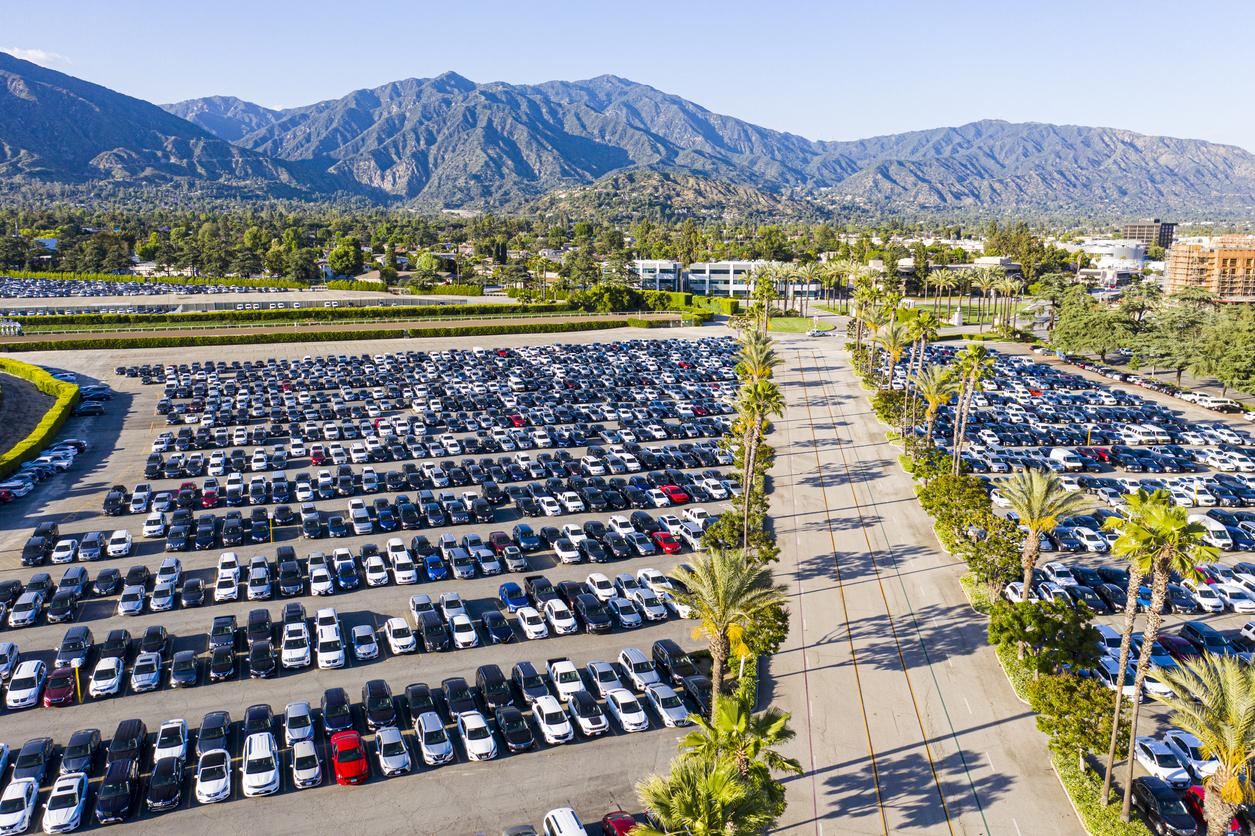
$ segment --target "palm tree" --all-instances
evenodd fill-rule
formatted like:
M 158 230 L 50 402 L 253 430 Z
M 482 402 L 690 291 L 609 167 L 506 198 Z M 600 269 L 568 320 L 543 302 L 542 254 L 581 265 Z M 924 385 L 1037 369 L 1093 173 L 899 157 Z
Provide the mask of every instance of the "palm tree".
M 853 284 L 856 276 L 860 273 L 862 266 L 857 260 L 850 258 L 841 258 L 829 263 L 835 279 L 834 286 L 839 290 L 838 296 L 843 302 L 847 294 L 840 292 L 841 277 L 845 277 L 847 291 Z
M 751 298 L 755 301 L 761 302 L 763 306 L 763 322 L 761 330 L 765 333 L 769 328 L 769 322 L 771 314 L 771 304 L 777 297 L 776 278 L 776 272 L 772 265 L 760 265 L 751 272 L 752 288 L 750 294 Z
M 769 379 L 772 375 L 772 369 L 783 364 L 783 360 L 775 353 L 775 341 L 761 332 L 748 331 L 739 338 L 740 350 L 738 356 L 737 373 L 747 382 L 754 382 Z
M 942 290 L 947 291 L 947 309 L 944 319 L 948 321 L 950 316 L 951 302 L 950 293 L 954 288 L 958 287 L 958 277 L 956 273 L 948 269 L 941 269 L 933 273 L 931 277 L 931 281 L 938 291 L 938 299 Z
M 960 392 L 959 410 L 955 426 L 953 441 L 952 475 L 957 477 L 961 470 L 961 454 L 964 443 L 968 416 L 974 392 L 979 389 L 981 380 L 988 375 L 990 369 L 993 365 L 993 359 L 983 345 L 968 345 L 958 360 L 962 384 Z
M 784 802 L 783 787 L 771 777 L 771 772 L 804 773 L 798 760 L 785 757 L 770 747 L 793 740 L 797 734 L 787 726 L 791 715 L 773 707 L 760 714 L 754 714 L 752 705 L 733 699 L 720 699 L 710 720 L 698 715 L 691 715 L 696 728 L 680 739 L 679 748 L 683 757 L 693 757 L 707 763 L 727 760 L 733 763 L 741 779 L 764 791 L 778 807 Z
M 806 305 L 812 283 L 822 281 L 822 269 L 813 262 L 799 267 L 794 270 L 794 278 L 801 283 L 803 288 L 799 310 L 802 316 L 806 316 Z
M 886 388 L 891 384 L 893 370 L 910 344 L 910 340 L 907 327 L 900 323 L 894 322 L 881 329 L 873 338 L 874 343 L 882 347 L 889 356 L 889 365 L 881 389 Z
M 1084 493 L 1065 489 L 1059 477 L 1052 472 L 1029 468 L 1016 474 L 1001 487 L 1002 494 L 1010 503 L 1012 508 L 1020 517 L 1019 524 L 1028 529 L 1021 553 L 1025 594 L 1024 601 L 1028 600 L 1027 591 L 1031 588 L 1033 571 L 1040 554 L 1041 536 L 1054 530 L 1060 518 L 1079 511 L 1088 503 Z
M 784 399 L 778 387 L 768 379 L 760 379 L 743 385 L 736 405 L 743 425 L 742 453 L 744 464 L 742 500 L 743 506 L 743 533 L 742 548 L 748 548 L 751 498 L 756 486 L 755 479 L 757 453 L 767 419 L 771 416 L 782 416 L 784 408 Z
M 1013 318 L 1014 296 L 1018 294 L 1022 287 L 1019 280 L 1011 276 L 1004 276 L 995 283 L 996 290 L 1004 295 L 1003 316 L 1006 327 L 1011 329 Z
M 929 311 L 921 311 L 907 323 L 908 336 L 911 341 L 911 358 L 908 362 L 906 386 L 904 393 L 905 404 L 903 426 L 905 436 L 905 422 L 908 415 L 913 414 L 913 402 L 914 396 L 911 385 L 923 364 L 924 350 L 928 343 L 936 339 L 940 323 Z
M 1249 760 L 1255 753 L 1255 669 L 1233 657 L 1218 657 L 1209 654 L 1184 663 L 1184 669 L 1164 670 L 1156 675 L 1173 691 L 1172 696 L 1151 695 L 1172 710 L 1172 725 L 1198 737 L 1204 756 L 1216 759 L 1218 766 L 1207 778 L 1205 785 L 1204 817 L 1208 824 L 1208 836 L 1225 836 L 1238 804 L 1255 800 L 1249 776 Z
M 971 286 L 980 290 L 981 294 L 978 304 L 977 315 L 981 332 L 984 327 L 983 316 L 984 308 L 989 296 L 989 292 L 995 285 L 1002 273 L 1002 268 L 982 267 L 975 268 L 972 272 Z
M 650 812 L 662 829 L 655 828 L 652 822 L 636 826 L 632 832 L 644 836 L 745 836 L 762 832 L 773 819 L 769 798 L 740 779 L 734 764 L 724 761 L 711 762 L 696 758 L 673 760 L 670 774 L 665 777 L 655 774 L 637 784 L 636 791 L 641 805 Z
M 929 365 L 914 377 L 915 389 L 919 396 L 923 398 L 928 405 L 926 413 L 927 422 L 926 427 L 925 444 L 931 447 L 935 422 L 940 407 L 946 405 L 958 394 L 959 385 L 949 368 L 939 365 Z
M 874 373 L 877 367 L 877 349 L 878 343 L 876 339 L 882 329 L 889 324 L 892 314 L 881 305 L 873 305 L 863 311 L 860 317 L 860 330 L 865 329 L 870 332 L 871 336 L 870 342 L 869 371 Z
M 1177 505 L 1165 491 L 1157 491 L 1151 495 L 1140 489 L 1137 494 L 1128 498 L 1128 517 L 1118 522 L 1120 534 L 1112 550 L 1140 568 L 1139 574 L 1149 574 L 1151 578 L 1151 597 L 1134 684 L 1135 693 L 1140 693 L 1150 662 L 1152 648 L 1162 624 L 1161 612 L 1166 599 L 1170 572 L 1178 572 L 1187 576 L 1196 576 L 1195 565 L 1214 559 L 1218 551 L 1203 544 L 1206 528 L 1189 520 L 1188 510 Z M 1131 802 L 1132 758 L 1132 739 L 1136 737 L 1141 704 L 1135 703 L 1131 720 L 1129 762 L 1122 816 L 1128 821 Z M 1136 610 L 1138 589 L 1134 587 L 1131 577 L 1126 611 Z M 1131 635 L 1122 637 L 1121 660 L 1127 666 L 1126 643 L 1131 644 Z M 1131 632 L 1132 620 L 1126 616 L 1126 625 Z M 1113 760 L 1108 761 L 1108 782 Z M 1115 529 L 1116 518 L 1112 518 L 1111 523 Z
M 699 623 L 694 636 L 703 635 L 707 638 L 712 659 L 712 693 L 717 696 L 722 694 L 726 665 L 734 642 L 740 646 L 742 632 L 757 616 L 769 608 L 784 603 L 786 596 L 786 587 L 774 584 L 771 568 L 750 561 L 743 550 L 724 551 L 713 550 L 694 555 L 690 566 L 677 566 L 669 575 L 680 582 L 689 591 L 674 593 L 677 600 L 691 608 Z

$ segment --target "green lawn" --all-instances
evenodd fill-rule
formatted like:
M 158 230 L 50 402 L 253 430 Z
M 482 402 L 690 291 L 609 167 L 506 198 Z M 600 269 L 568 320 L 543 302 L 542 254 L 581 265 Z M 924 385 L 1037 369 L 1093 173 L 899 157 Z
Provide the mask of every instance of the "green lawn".
M 785 333 L 804 333 L 812 329 L 814 321 L 810 318 L 796 317 L 771 317 L 769 330 L 772 332 Z M 835 326 L 822 320 L 819 324 L 819 330 L 824 331 L 832 330 Z
M 978 310 L 981 314 L 979 318 L 985 324 L 992 324 L 994 314 L 988 301 L 981 308 L 974 302 L 964 301 L 961 306 L 964 314 L 964 325 L 971 325 L 981 324 L 978 320 Z M 929 311 L 939 319 L 946 319 L 947 309 L 951 317 L 960 307 L 959 300 L 953 300 L 948 307 L 944 298 L 937 304 L 931 299 L 926 303 L 915 299 L 915 308 L 922 311 Z M 1020 303 L 1014 306 L 1017 313 L 1025 309 L 1028 303 Z

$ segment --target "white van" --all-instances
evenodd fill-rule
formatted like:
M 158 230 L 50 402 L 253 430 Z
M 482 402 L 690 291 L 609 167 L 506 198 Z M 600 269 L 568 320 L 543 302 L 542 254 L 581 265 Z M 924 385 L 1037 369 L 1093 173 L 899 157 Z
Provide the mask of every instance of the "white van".
M 1207 545 L 1230 552 L 1234 549 L 1233 541 L 1224 525 L 1212 518 L 1201 514 L 1192 514 L 1188 516 L 1188 521 L 1198 523 L 1206 529 L 1203 539 Z
M 1052 449 L 1049 455 L 1050 460 L 1060 463 L 1069 471 L 1080 471 L 1084 469 L 1084 463 L 1080 456 L 1073 451 L 1066 448 L 1057 447 Z

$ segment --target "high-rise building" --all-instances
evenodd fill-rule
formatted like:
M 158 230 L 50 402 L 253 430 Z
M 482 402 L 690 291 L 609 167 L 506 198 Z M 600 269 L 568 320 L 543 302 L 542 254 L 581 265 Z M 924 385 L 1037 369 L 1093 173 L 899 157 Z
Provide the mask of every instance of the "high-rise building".
M 1165 268 L 1165 281 L 1167 292 L 1172 293 L 1187 287 L 1197 287 L 1210 291 L 1224 301 L 1255 301 L 1255 236 L 1226 235 L 1208 239 L 1196 239 L 1175 243 L 1169 251 Z
M 1165 223 L 1157 219 L 1149 219 L 1138 222 L 1124 225 L 1123 238 L 1143 242 L 1147 247 L 1158 246 L 1167 249 L 1172 246 L 1175 236 L 1176 223 Z

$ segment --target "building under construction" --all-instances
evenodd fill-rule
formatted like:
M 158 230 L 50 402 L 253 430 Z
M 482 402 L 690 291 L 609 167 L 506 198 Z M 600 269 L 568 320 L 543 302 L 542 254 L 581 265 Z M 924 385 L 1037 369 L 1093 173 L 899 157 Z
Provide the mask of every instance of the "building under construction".
M 1234 302 L 1255 302 L 1255 236 L 1224 235 L 1209 239 L 1191 239 L 1176 242 L 1169 251 L 1165 268 L 1165 289 L 1170 293 L 1189 287 L 1197 287 L 1210 291 L 1223 301 Z

